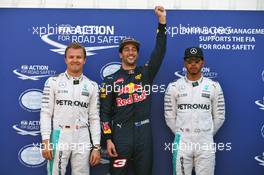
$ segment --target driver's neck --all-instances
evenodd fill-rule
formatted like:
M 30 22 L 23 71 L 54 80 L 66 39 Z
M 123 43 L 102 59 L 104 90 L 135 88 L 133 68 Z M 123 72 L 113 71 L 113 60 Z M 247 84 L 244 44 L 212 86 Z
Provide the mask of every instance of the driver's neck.
M 73 72 L 67 70 L 67 74 L 71 76 L 72 77 L 77 78 L 81 76 L 82 72 L 81 71 L 79 72 L 75 72 L 77 73 Z
M 122 63 L 122 68 L 125 70 L 134 70 L 136 68 L 136 64 L 132 65 L 129 65 Z
M 200 74 L 202 73 L 194 74 L 189 74 L 188 72 L 187 76 L 188 80 L 192 81 L 196 81 L 200 79 L 202 75 Z

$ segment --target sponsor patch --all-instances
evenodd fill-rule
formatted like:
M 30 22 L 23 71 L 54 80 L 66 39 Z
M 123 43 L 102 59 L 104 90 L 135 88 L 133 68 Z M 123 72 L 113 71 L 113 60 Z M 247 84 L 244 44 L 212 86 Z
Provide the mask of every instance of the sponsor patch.
M 58 93 L 68 93 L 68 90 L 58 90 Z
M 103 127 L 103 133 L 106 134 L 111 134 L 111 130 L 108 122 L 104 122 L 102 123 Z
M 113 83 L 120 83 L 124 81 L 124 78 L 119 78 Z
M 89 92 L 83 91 L 81 94 L 88 97 L 89 96 Z
M 187 93 L 182 93 L 184 94 L 178 94 L 178 97 L 186 97 L 187 95 Z
M 100 98 L 106 98 L 106 94 L 100 94 Z
M 202 93 L 202 95 L 201 96 L 206 98 L 210 98 L 210 94 Z
M 142 74 L 139 74 L 135 76 L 136 81 L 137 80 L 140 80 L 142 76 Z

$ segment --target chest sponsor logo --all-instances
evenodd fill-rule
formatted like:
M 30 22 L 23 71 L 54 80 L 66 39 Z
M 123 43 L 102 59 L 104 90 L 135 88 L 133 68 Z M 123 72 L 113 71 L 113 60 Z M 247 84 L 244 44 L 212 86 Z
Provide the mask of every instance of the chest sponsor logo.
M 135 103 L 140 102 L 146 99 L 147 97 L 147 95 L 145 91 L 144 91 L 140 94 L 142 95 L 140 95 L 136 93 L 135 93 L 131 95 L 129 95 L 129 97 L 125 99 L 119 98 L 121 97 L 117 98 L 116 99 L 117 106 L 122 107 L 120 106 L 124 106 Z
M 56 104 L 62 106 L 76 106 L 81 107 L 88 108 L 88 103 L 86 102 L 75 101 L 67 100 L 56 100 Z
M 178 104 L 178 109 L 182 110 L 191 109 L 197 109 L 206 110 L 210 110 L 210 105 L 208 104 Z

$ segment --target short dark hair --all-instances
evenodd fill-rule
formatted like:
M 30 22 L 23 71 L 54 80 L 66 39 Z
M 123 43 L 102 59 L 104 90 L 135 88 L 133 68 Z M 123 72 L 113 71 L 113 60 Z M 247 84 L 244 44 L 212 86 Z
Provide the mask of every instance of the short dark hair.
M 70 48 L 77 49 L 82 49 L 84 56 L 85 60 L 86 58 L 86 51 L 85 47 L 81 45 L 82 44 L 75 42 L 71 42 L 73 43 L 69 44 L 65 50 L 65 59 L 66 57 L 67 52 Z

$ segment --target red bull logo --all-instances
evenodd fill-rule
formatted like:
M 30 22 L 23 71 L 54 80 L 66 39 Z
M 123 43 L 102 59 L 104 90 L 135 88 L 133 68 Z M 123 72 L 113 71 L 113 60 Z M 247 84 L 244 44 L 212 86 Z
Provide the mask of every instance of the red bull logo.
M 118 95 L 127 94 L 127 93 L 131 94 L 138 91 L 142 92 L 143 87 L 141 85 L 135 84 L 131 82 L 131 83 L 128 84 L 120 88 Z
M 108 122 L 104 122 L 102 123 L 103 127 L 103 133 L 106 134 L 111 134 L 111 130 Z
M 135 93 L 131 95 L 128 95 L 130 96 L 126 99 L 123 99 L 119 97 L 120 98 L 116 98 L 116 102 L 118 107 L 124 106 L 135 103 L 145 100 L 147 96 L 146 91 L 143 90 L 142 94 L 140 95 L 136 93 Z

